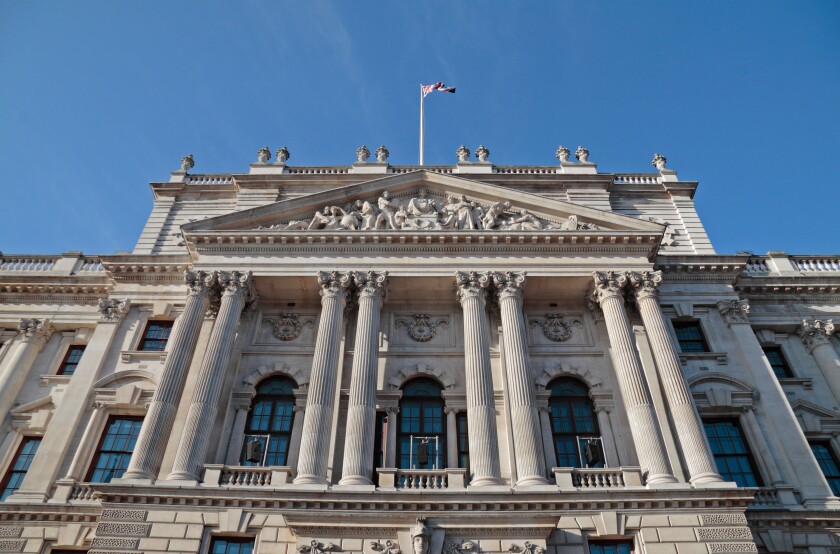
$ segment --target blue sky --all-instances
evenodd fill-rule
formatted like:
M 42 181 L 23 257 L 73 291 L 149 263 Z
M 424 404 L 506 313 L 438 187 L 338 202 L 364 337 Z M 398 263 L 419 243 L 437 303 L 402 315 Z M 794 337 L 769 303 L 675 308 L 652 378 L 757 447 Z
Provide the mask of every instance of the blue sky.
M 804 254 L 839 253 L 837 213 L 840 201 L 840 4 L 836 2 L 509 2 L 494 1 L 352 2 L 172 2 L 0 1 L 0 165 L 3 181 L 0 251 L 7 253 L 57 253 L 74 249 L 99 255 L 132 249 L 152 205 L 148 182 L 165 180 L 185 153 L 194 153 L 197 172 L 245 172 L 260 146 L 288 146 L 294 165 L 349 164 L 358 145 L 387 145 L 394 164 L 417 163 L 418 84 L 439 80 L 458 87 L 456 95 L 433 94 L 427 101 L 426 163 L 451 164 L 458 145 L 487 145 L 496 164 L 554 164 L 557 144 L 588 147 L 601 172 L 650 172 L 653 152 L 662 152 L 683 180 L 700 180 L 696 203 L 717 252 L 781 250 Z

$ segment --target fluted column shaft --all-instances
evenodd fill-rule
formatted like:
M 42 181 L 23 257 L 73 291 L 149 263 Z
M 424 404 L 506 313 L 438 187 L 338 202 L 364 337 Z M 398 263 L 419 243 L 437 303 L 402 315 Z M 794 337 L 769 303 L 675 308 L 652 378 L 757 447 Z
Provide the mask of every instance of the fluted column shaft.
M 381 307 L 383 303 L 387 284 L 387 272 L 379 273 L 355 273 L 354 278 L 358 296 L 358 314 L 345 439 L 345 444 L 341 485 L 371 485 L 373 472 L 373 456 L 376 420 L 376 382 L 378 363 L 378 342 Z
M 397 434 L 399 407 L 389 407 L 387 410 L 388 414 L 387 419 L 386 444 L 384 460 L 384 466 L 387 468 L 396 468 L 396 456 Z
M 211 296 L 215 291 L 218 275 L 214 272 L 207 273 L 202 271 L 195 272 L 185 271 L 185 279 L 188 289 L 184 310 L 175 322 L 169 340 L 168 351 L 159 382 L 151 401 L 126 472 L 122 479 L 155 479 L 161 463 L 172 426 L 188 369 L 193 357 L 202 322 L 210 306 Z
M 682 372 L 676 346 L 667 330 L 659 303 L 657 288 L 662 279 L 661 272 L 651 272 L 631 273 L 629 277 L 643 322 L 653 348 L 653 353 L 662 381 L 671 416 L 690 476 L 690 482 L 696 485 L 715 482 L 723 482 L 723 478 L 719 475 L 698 414 Z
M 347 273 L 321 272 L 318 278 L 322 307 L 308 391 L 298 466 L 298 474 L 294 481 L 295 484 L 326 484 L 326 478 L 332 420 L 343 316 L 348 290 L 351 284 L 351 275 Z
M 638 352 L 635 347 L 632 329 L 624 307 L 623 289 L 628 279 L 624 274 L 610 272 L 595 272 L 594 299 L 598 301 L 603 311 L 608 334 L 613 353 L 617 378 L 630 425 L 630 429 L 641 466 L 647 473 L 646 484 L 651 485 L 676 482 L 667 455 L 648 388 L 644 377 Z
M 447 407 L 443 410 L 446 414 L 447 424 L 447 468 L 457 468 L 459 464 L 458 455 L 458 441 L 457 418 L 457 408 Z
M 255 295 L 251 273 L 223 272 L 218 275 L 219 284 L 223 290 L 220 307 L 202 363 L 174 463 L 173 469 L 167 479 L 196 481 L 200 478 L 210 439 L 210 430 L 214 424 L 225 374 L 230 357 L 239 321 L 246 303 L 252 301 Z
M 818 320 L 810 321 L 804 320 L 799 328 L 798 333 L 807 349 L 811 353 L 837 401 L 840 402 L 840 359 L 830 340 L 831 335 L 836 331 L 832 320 Z
M 32 319 L 21 319 L 19 326 L 18 342 L 0 377 L 0 422 L 4 419 L 13 406 L 35 360 L 44 347 L 54 331 L 49 319 Z
M 518 486 L 543 485 L 548 483 L 546 477 L 545 459 L 540 443 L 540 425 L 529 365 L 526 337 L 526 329 L 523 313 L 524 273 L 495 273 L 494 279 L 501 312 L 508 392 L 510 407 Z
M 500 485 L 501 480 L 495 406 L 489 352 L 489 330 L 485 311 L 487 288 L 491 281 L 491 274 L 465 273 L 458 272 L 456 276 L 458 295 L 463 311 L 464 326 L 467 414 L 469 431 L 470 467 L 472 473 L 470 486 Z

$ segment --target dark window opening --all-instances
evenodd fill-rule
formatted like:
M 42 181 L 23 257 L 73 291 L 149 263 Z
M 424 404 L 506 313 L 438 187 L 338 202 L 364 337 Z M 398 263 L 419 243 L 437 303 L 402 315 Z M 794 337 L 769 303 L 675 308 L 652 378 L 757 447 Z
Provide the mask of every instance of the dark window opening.
M 3 480 L 2 489 L 0 496 L 0 501 L 4 501 L 13 493 L 19 489 L 22 482 L 23 481 L 41 442 L 41 438 L 37 437 L 25 437 L 22 441 L 7 473 Z
M 59 375 L 72 375 L 74 374 L 83 354 L 85 350 L 85 345 L 77 345 L 75 346 L 70 346 L 61 364 L 57 373 Z
M 737 420 L 731 420 L 704 421 L 704 428 L 720 474 L 728 481 L 734 481 L 739 487 L 754 487 L 761 486 L 761 478 Z
M 95 459 L 88 476 L 88 481 L 96 483 L 108 483 L 113 479 L 122 477 L 128 466 L 138 436 L 142 425 L 142 417 L 111 417 L 106 426 L 106 430 L 100 442 Z
M 710 350 L 703 334 L 701 326 L 699 321 L 672 321 L 680 348 L 683 353 L 702 352 L 709 352 Z
M 828 443 L 820 442 L 810 444 L 812 452 L 822 471 L 834 495 L 836 496 L 840 495 L 840 466 Z
M 289 448 L 291 441 L 295 403 L 294 390 L 297 386 L 292 380 L 284 377 L 274 377 L 261 382 L 257 387 L 257 393 L 252 402 L 246 425 L 246 435 L 243 443 L 242 464 L 248 466 L 287 466 Z
M 400 402 L 399 421 L 397 433 L 397 461 L 399 469 L 445 469 L 446 438 L 444 432 L 443 413 L 444 404 L 441 394 L 442 387 L 435 381 L 427 378 L 419 378 L 411 381 L 403 387 L 403 395 Z
M 138 350 L 143 351 L 164 351 L 173 327 L 173 321 L 148 321 L 143 337 L 139 346 Z
M 211 541 L 210 554 L 253 554 L 254 548 L 254 538 L 213 537 Z
M 764 346 L 763 350 L 772 368 L 774 373 L 778 379 L 792 378 L 794 376 L 783 354 L 780 346 Z
M 604 467 L 605 463 L 597 419 L 589 394 L 588 387 L 576 379 L 560 378 L 549 384 L 550 395 L 549 402 L 552 436 L 558 467 Z

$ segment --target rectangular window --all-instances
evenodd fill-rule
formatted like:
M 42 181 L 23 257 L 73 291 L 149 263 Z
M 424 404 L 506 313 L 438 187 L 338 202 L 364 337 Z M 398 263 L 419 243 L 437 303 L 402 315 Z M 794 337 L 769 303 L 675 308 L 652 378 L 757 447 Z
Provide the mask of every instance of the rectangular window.
M 634 550 L 632 541 L 589 541 L 589 550 L 590 554 L 630 554 Z
M 831 489 L 835 496 L 840 495 L 840 467 L 828 443 L 810 443 L 811 449 Z
M 458 467 L 466 469 L 469 475 L 469 448 L 467 415 L 465 411 L 461 411 L 456 414 L 457 439 L 458 451 Z
M 173 321 L 148 321 L 144 334 L 139 346 L 138 350 L 143 351 L 164 351 L 173 326 Z
M 704 421 L 704 426 L 706 434 L 720 474 L 728 481 L 734 481 L 739 487 L 754 487 L 761 486 L 760 477 L 748 448 L 745 438 L 737 420 Z
M 254 548 L 254 538 L 213 537 L 211 541 L 210 554 L 253 554 Z
M 113 478 L 121 478 L 127 468 L 138 436 L 142 425 L 142 418 L 134 417 L 111 417 L 108 422 L 97 452 L 94 463 L 90 471 L 88 481 L 98 483 L 109 483 Z
M 75 346 L 70 346 L 61 364 L 57 373 L 59 375 L 73 375 L 85 350 L 85 345 L 73 345 Z
M 700 352 L 709 352 L 710 350 L 703 334 L 699 321 L 672 321 L 680 348 L 683 353 Z
M 0 501 L 4 501 L 14 492 L 18 490 L 22 482 L 41 443 L 41 438 L 37 437 L 25 437 L 22 442 L 3 481 L 2 490 L 0 497 Z
M 762 348 L 775 374 L 778 379 L 791 378 L 794 376 L 783 354 L 780 346 L 766 346 Z

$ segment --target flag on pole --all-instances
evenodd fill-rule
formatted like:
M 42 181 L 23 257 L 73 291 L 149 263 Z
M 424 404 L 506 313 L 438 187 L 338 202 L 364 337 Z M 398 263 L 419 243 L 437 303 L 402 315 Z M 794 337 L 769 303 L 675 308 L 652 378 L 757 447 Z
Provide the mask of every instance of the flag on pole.
M 449 87 L 440 82 L 429 85 L 423 85 L 423 97 L 427 96 L 427 95 L 436 90 L 441 92 L 456 93 L 456 87 Z

